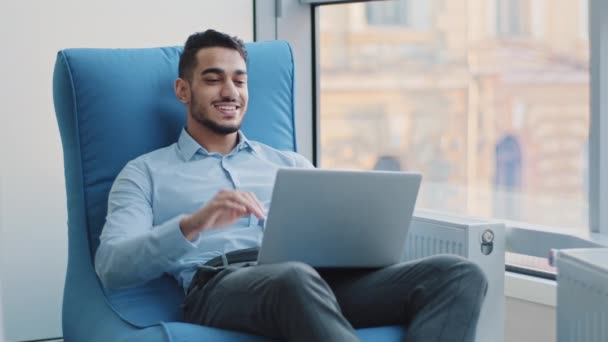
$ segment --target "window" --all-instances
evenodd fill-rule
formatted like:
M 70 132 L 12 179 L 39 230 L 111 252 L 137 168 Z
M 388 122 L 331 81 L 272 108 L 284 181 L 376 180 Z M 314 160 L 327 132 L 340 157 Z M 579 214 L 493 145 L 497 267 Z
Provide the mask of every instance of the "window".
M 508 0 L 407 0 L 406 13 L 425 13 L 426 30 L 415 30 L 410 26 L 371 24 L 367 5 L 390 1 L 302 0 L 297 2 L 284 2 L 279 16 L 273 7 L 256 20 L 258 27 L 275 32 L 261 39 L 288 39 L 294 49 L 298 87 L 297 116 L 299 150 L 321 167 L 422 171 L 423 183 L 417 207 L 472 216 L 503 219 L 509 228 L 507 263 L 516 267 L 551 273 L 546 261 L 549 249 L 598 247 L 605 244 L 608 224 L 608 153 L 608 108 L 605 104 L 603 84 L 607 84 L 605 54 L 600 47 L 608 44 L 608 30 L 600 25 L 608 13 L 608 3 L 603 0 L 522 0 L 510 4 Z M 500 34 L 498 20 L 508 27 Z M 503 19 L 498 19 L 499 7 L 503 7 Z
M 419 207 L 481 217 L 497 218 L 584 231 L 588 229 L 588 205 L 585 172 L 587 168 L 583 155 L 589 136 L 589 64 L 588 41 L 580 39 L 577 24 L 570 25 L 567 30 L 559 22 L 571 16 L 576 23 L 579 5 L 578 0 L 568 0 L 569 6 L 545 1 L 542 23 L 556 25 L 544 27 L 542 36 L 511 42 L 489 33 L 494 29 L 483 24 L 496 25 L 502 34 L 520 34 L 526 31 L 524 0 L 496 0 L 497 15 L 494 23 L 474 14 L 487 12 L 488 1 L 468 1 L 468 8 L 457 1 L 428 0 L 337 4 L 318 7 L 320 30 L 319 35 L 320 167 L 336 168 L 379 169 L 384 168 L 423 172 L 423 184 L 418 203 Z M 403 34 L 391 35 L 353 25 L 339 28 L 322 23 L 351 18 L 341 23 L 356 23 L 358 14 L 373 23 L 382 19 L 394 25 L 396 18 L 380 13 L 407 13 L 403 6 L 416 14 L 416 6 L 423 4 L 429 11 L 429 22 L 441 23 L 418 35 L 403 27 Z
M 462 6 L 438 1 L 425 1 L 432 10 L 431 18 L 451 18 L 443 25 L 432 28 L 431 35 L 386 39 L 386 34 L 346 27 L 334 32 L 331 25 L 322 25 L 318 45 L 320 57 L 320 167 L 377 169 L 383 165 L 400 165 L 404 169 L 423 172 L 424 183 L 419 201 L 420 207 L 483 217 L 492 217 L 574 229 L 588 229 L 588 213 L 586 185 L 583 176 L 588 165 L 581 156 L 588 140 L 589 112 L 589 63 L 587 42 L 581 39 L 574 24 L 570 32 L 562 33 L 563 27 L 548 28 L 545 40 L 530 40 L 525 44 L 503 41 L 484 33 L 483 21 Z M 336 16 L 356 17 L 362 4 L 368 9 L 378 5 L 395 6 L 407 2 L 361 3 L 320 6 L 318 15 L 321 22 L 338 20 Z M 498 8 L 508 11 L 508 24 L 497 16 L 497 23 L 509 33 L 520 32 L 520 1 L 498 0 Z M 570 0 L 571 7 L 546 5 L 545 10 L 561 11 L 559 17 L 568 17 L 569 9 L 577 10 L 578 1 Z M 332 55 L 341 55 L 341 64 L 332 63 Z M 563 39 L 551 39 L 559 33 Z M 474 26 L 479 32 L 469 32 Z M 414 7 L 421 2 L 410 2 Z
M 488 218 L 496 218 L 563 228 L 578 233 L 588 230 L 588 201 L 586 148 L 589 137 L 589 41 L 582 38 L 573 13 L 580 13 L 579 0 L 570 0 L 567 5 L 545 2 L 531 7 L 527 0 L 496 0 L 496 15 L 486 19 L 474 14 L 488 12 L 487 1 L 468 1 L 469 8 L 458 3 L 428 0 L 407 3 L 412 14 L 421 3 L 429 11 L 428 21 L 441 23 L 416 36 L 403 25 L 402 34 L 390 37 L 373 29 L 347 28 L 333 33 L 332 26 L 322 25 L 319 33 L 320 167 L 421 171 L 424 176 L 417 207 Z M 544 259 L 507 253 L 507 262 L 520 271 L 534 270 L 549 273 L 556 272 Z M 323 6 L 319 7 L 319 22 L 333 21 L 336 14 L 356 19 L 360 3 Z M 406 2 L 365 3 L 369 22 L 371 6 L 396 9 Z M 557 24 L 572 17 L 572 25 Z M 385 16 L 386 23 L 395 24 L 394 18 Z M 517 41 L 505 40 L 504 37 L 518 37 Z M 340 63 L 333 63 L 336 54 L 340 56 Z M 532 22 L 535 34 L 528 35 Z

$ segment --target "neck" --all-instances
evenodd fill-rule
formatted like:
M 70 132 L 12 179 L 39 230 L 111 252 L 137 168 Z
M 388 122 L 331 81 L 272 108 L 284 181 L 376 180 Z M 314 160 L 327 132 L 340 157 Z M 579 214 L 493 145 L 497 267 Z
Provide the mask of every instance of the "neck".
M 218 153 L 224 155 L 226 155 L 232 151 L 238 142 L 238 134 L 237 132 L 229 134 L 219 134 L 212 131 L 206 127 L 192 119 L 188 118 L 187 126 L 187 130 L 190 135 L 196 142 L 210 153 Z

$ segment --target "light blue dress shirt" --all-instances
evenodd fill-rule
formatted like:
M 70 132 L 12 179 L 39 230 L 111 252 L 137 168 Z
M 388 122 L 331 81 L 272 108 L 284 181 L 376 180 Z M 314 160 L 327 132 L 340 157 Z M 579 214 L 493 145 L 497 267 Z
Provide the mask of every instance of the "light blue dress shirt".
M 175 277 L 183 288 L 187 289 L 198 266 L 221 254 L 236 250 L 260 246 L 264 228 L 253 215 L 244 216 L 231 226 L 205 231 L 193 243 L 184 237 L 179 227 L 181 217 L 199 210 L 222 189 L 234 189 L 253 192 L 268 211 L 277 170 L 286 167 L 313 168 L 312 164 L 302 156 L 294 152 L 277 150 L 261 143 L 250 141 L 239 131 L 239 144 L 228 154 L 209 153 L 183 129 L 177 143 L 141 156 L 129 162 L 116 178 L 109 195 L 108 212 L 95 259 L 95 269 L 106 288 L 119 288 L 139 285 L 167 273 Z

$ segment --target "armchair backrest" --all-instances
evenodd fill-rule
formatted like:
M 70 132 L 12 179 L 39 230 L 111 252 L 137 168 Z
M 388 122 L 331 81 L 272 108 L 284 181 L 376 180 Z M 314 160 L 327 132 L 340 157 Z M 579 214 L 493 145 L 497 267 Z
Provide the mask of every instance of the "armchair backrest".
M 78 314 L 82 296 L 102 295 L 120 317 L 135 325 L 144 326 L 163 320 L 178 320 L 181 314 L 175 304 L 181 300 L 181 291 L 171 279 L 161 279 L 139 288 L 109 293 L 104 292 L 94 272 L 93 257 L 106 216 L 108 192 L 116 176 L 128 161 L 140 155 L 175 142 L 186 120 L 185 106 L 176 99 L 173 89 L 181 47 L 140 49 L 69 49 L 59 51 L 54 71 L 53 90 L 55 108 L 63 146 L 68 210 L 68 227 L 69 251 L 63 313 L 64 317 Z M 293 59 L 290 47 L 286 42 L 275 41 L 247 44 L 248 53 L 249 105 L 242 129 L 249 139 L 259 141 L 282 150 L 295 150 L 293 87 L 294 83 Z

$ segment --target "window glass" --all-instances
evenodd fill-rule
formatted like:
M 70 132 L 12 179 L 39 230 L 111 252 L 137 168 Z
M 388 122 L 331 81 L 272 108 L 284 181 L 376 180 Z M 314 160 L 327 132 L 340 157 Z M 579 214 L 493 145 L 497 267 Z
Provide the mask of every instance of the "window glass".
M 515 0 L 405 1 L 401 0 L 325 5 L 319 7 L 319 38 L 320 136 L 319 164 L 325 168 L 374 169 L 416 171 L 423 173 L 423 183 L 417 207 L 482 217 L 498 218 L 583 231 L 588 229 L 588 209 L 589 49 L 588 34 L 581 34 L 581 27 L 587 27 L 586 0 Z

